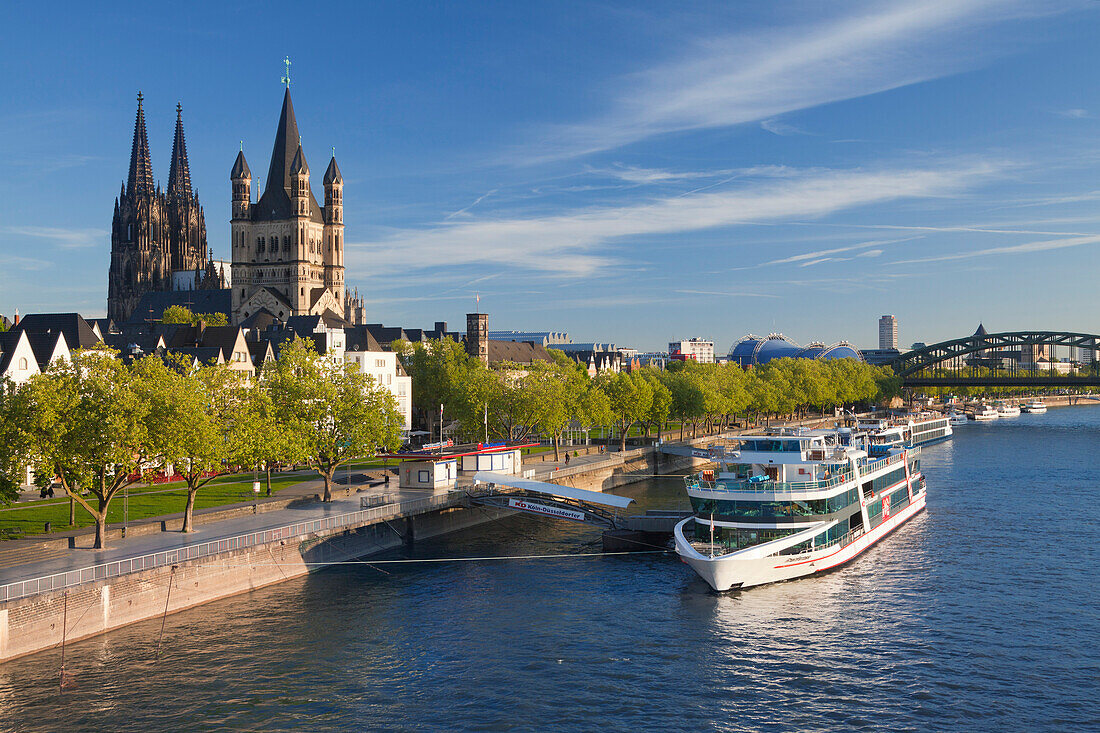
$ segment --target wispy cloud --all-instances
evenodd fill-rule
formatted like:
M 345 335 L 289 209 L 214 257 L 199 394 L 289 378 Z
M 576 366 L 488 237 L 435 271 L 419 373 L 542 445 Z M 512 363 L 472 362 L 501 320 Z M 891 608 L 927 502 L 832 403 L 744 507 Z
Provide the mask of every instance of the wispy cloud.
M 1068 109 L 1054 111 L 1057 115 L 1071 119 L 1087 119 L 1093 116 L 1086 110 L 1081 108 L 1072 108 Z
M 646 168 L 621 164 L 605 168 L 588 168 L 587 173 L 598 176 L 608 177 L 634 184 L 644 184 L 678 182 L 688 180 L 708 179 L 730 175 L 738 172 L 731 169 L 710 171 L 676 171 L 653 168 Z
M 625 81 L 607 113 L 591 121 L 545 132 L 545 152 L 533 156 L 535 160 L 576 156 L 623 146 L 655 135 L 769 120 L 789 112 L 872 94 L 950 74 L 979 64 L 995 51 L 977 32 L 1000 22 L 1062 9 L 1047 3 L 1028 3 L 1023 0 L 936 0 L 918 3 L 883 2 L 848 5 L 846 14 L 811 18 L 798 24 L 749 31 L 705 40 L 676 59 L 652 68 Z
M 778 136 L 808 135 L 809 133 L 794 125 L 783 122 L 777 119 L 765 119 L 760 122 L 760 127 L 764 130 Z
M 915 259 L 895 261 L 887 264 L 892 265 L 952 261 L 1008 254 L 1023 254 L 1090 245 L 1100 243 L 1100 234 L 1031 242 L 1014 245 L 987 248 L 965 252 Z
M 445 217 L 447 220 L 461 216 L 467 213 L 490 196 L 497 193 L 497 189 L 493 189 L 480 196 L 470 204 L 452 213 Z
M 820 250 L 791 256 L 762 263 L 756 267 L 813 261 L 824 261 L 819 258 L 826 258 L 830 255 L 860 250 L 871 247 L 876 247 L 910 241 L 922 238 L 919 236 L 898 239 L 884 240 L 873 240 L 846 246 Z M 883 250 L 873 250 L 879 253 Z
M 52 266 L 52 263 L 44 260 L 34 258 L 10 255 L 5 255 L 0 260 L 4 266 L 22 270 L 33 271 L 44 270 Z
M 784 296 L 772 294 L 752 292 L 736 291 L 705 290 L 691 289 L 678 289 L 673 292 L 682 294 L 727 297 L 769 298 L 776 299 Z
M 71 228 L 28 226 L 7 226 L 0 229 L 5 234 L 17 237 L 28 237 L 47 240 L 62 248 L 79 248 L 103 245 L 105 240 L 110 234 L 107 230 L 95 228 Z
M 586 276 L 616 264 L 618 257 L 612 245 L 627 238 L 691 232 L 731 226 L 820 217 L 847 209 L 906 198 L 942 196 L 955 193 L 988 179 L 999 170 L 997 165 L 981 162 L 932 168 L 889 170 L 811 170 L 734 189 L 655 198 L 641 203 L 586 208 L 553 215 L 444 223 L 428 230 L 400 232 L 380 242 L 348 244 L 348 265 L 383 271 L 434 268 L 483 263 L 568 276 Z

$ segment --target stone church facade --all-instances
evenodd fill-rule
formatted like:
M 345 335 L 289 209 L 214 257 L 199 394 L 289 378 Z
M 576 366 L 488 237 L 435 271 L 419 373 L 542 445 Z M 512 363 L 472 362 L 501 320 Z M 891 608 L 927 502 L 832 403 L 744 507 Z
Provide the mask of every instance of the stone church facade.
M 311 172 L 304 153 L 288 86 L 285 94 L 264 191 L 254 203 L 251 194 L 252 175 L 242 150 L 231 169 L 232 197 L 231 245 L 232 255 L 232 319 L 236 324 L 264 310 L 280 322 L 298 315 L 327 315 L 344 319 L 349 301 L 345 288 L 344 271 L 343 178 L 333 155 L 323 177 L 324 206 L 319 205 L 310 185 Z
M 177 104 L 177 117 L 167 192 L 162 192 L 154 182 L 141 93 L 139 93 L 129 172 L 114 206 L 107 311 L 108 318 L 120 323 L 141 315 L 132 313 L 142 296 L 148 291 L 172 291 L 173 271 L 209 272 L 206 230 L 203 210 L 192 187 L 182 121 L 182 108 Z M 213 277 L 201 287 L 220 287 Z

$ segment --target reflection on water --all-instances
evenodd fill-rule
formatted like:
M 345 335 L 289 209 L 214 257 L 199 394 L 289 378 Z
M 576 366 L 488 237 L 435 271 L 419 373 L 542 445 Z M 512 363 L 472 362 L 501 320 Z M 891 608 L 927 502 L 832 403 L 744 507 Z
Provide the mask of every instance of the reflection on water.
M 517 561 L 341 567 L 168 617 L 161 660 L 154 660 L 159 619 L 70 646 L 66 654 L 76 682 L 60 698 L 57 691 L 58 649 L 0 666 L 0 730 L 299 730 L 303 729 L 612 730 L 1088 729 L 1097 727 L 1100 662 L 1094 576 L 1100 539 L 1094 514 L 1100 408 L 1076 408 L 958 428 L 956 441 L 926 449 L 923 463 L 929 478 L 929 509 L 850 565 L 819 577 L 718 596 L 674 557 L 653 555 Z M 416 557 L 578 553 L 598 547 L 598 532 L 583 526 L 524 515 L 416 547 Z M 655 481 L 629 489 L 643 508 L 687 506 L 677 481 Z

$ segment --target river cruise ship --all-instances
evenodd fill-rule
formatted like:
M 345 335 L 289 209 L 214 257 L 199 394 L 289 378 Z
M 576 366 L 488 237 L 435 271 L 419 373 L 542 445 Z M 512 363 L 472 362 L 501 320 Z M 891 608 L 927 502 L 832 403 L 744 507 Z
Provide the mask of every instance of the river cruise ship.
M 920 465 L 920 449 L 897 444 L 876 450 L 868 434 L 843 428 L 831 431 L 791 431 L 739 437 L 737 450 L 713 451 L 717 469 L 702 471 L 685 479 L 694 515 L 678 523 L 674 531 L 675 548 L 680 557 L 717 591 L 740 589 L 819 573 L 846 563 L 925 508 L 926 488 Z
M 1022 406 L 1022 410 L 1027 413 L 1035 414 L 1039 414 L 1047 412 L 1047 406 L 1040 398 L 1027 403 Z
M 856 429 L 870 433 L 877 443 L 893 443 L 904 444 L 911 447 L 929 444 L 949 439 L 954 435 L 950 418 L 935 412 L 904 415 L 897 418 L 859 418 Z

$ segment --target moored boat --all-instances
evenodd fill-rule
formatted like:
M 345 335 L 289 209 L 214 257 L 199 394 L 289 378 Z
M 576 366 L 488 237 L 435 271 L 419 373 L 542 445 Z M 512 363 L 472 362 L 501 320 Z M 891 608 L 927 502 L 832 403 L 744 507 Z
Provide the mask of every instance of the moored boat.
M 688 476 L 686 484 L 694 515 L 677 524 L 674 533 L 677 554 L 716 591 L 738 589 L 820 573 L 849 561 L 925 508 L 926 489 L 919 458 L 920 449 L 887 443 L 882 456 L 873 455 L 870 435 L 846 429 L 830 431 L 785 431 L 739 438 L 740 451 L 716 454 L 717 469 Z
M 1013 417 L 1021 415 L 1021 410 L 1018 405 L 1011 403 L 999 403 L 996 408 L 999 417 Z
M 903 444 L 910 447 L 924 445 L 950 439 L 954 434 L 948 417 L 935 413 L 913 413 L 895 418 L 861 418 L 857 423 L 857 430 L 866 431 L 871 437 L 874 444 Z
M 976 407 L 970 414 L 972 419 L 976 421 L 988 421 L 998 419 L 999 413 L 997 410 L 987 405 L 983 404 Z
M 1041 400 L 1033 400 L 1023 405 L 1021 409 L 1026 413 L 1039 414 L 1047 412 L 1047 405 Z
M 965 413 L 952 412 L 947 415 L 948 423 L 953 427 L 964 425 L 969 421 Z

